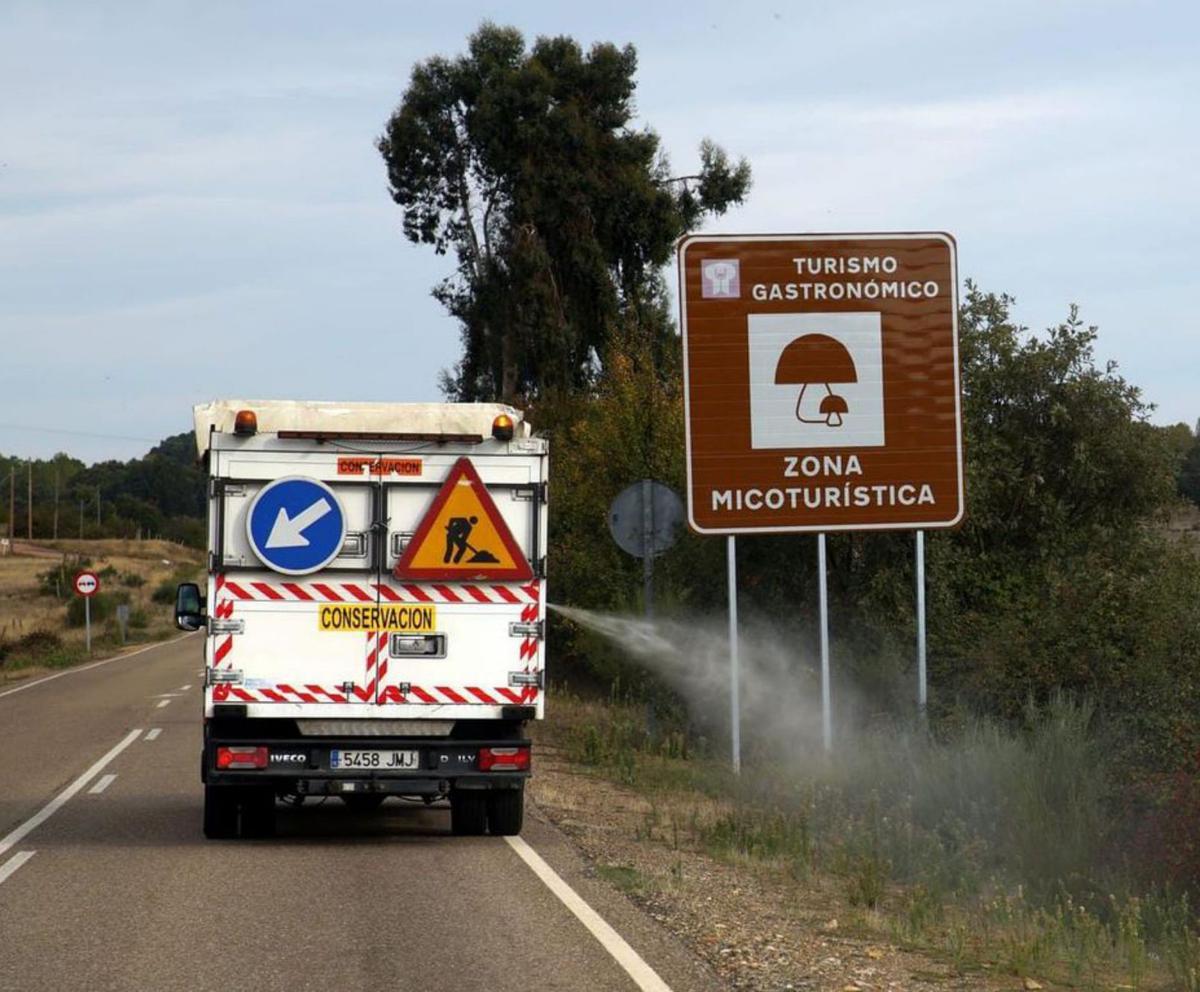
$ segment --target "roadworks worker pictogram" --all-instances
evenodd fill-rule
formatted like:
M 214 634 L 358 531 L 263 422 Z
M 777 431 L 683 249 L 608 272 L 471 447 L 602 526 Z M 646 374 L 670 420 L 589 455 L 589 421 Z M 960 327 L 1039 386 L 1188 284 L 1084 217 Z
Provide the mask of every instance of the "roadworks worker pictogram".
M 473 514 L 470 518 L 454 517 L 446 524 L 446 545 L 442 564 L 457 564 L 461 562 L 465 553 L 469 550 L 472 554 L 467 564 L 484 563 L 498 563 L 499 559 L 489 551 L 477 549 L 468 542 L 473 529 L 480 519 Z
M 532 578 L 532 569 L 488 491 L 468 458 L 464 457 L 456 462 L 395 567 L 395 577 L 404 580 L 477 580 L 484 579 L 522 581 Z

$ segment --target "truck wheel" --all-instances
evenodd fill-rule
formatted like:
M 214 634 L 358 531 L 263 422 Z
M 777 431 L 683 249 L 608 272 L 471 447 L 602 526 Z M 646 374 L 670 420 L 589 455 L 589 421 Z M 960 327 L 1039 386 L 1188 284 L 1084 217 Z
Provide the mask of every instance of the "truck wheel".
M 456 791 L 451 793 L 451 821 L 452 833 L 463 836 L 484 834 L 486 826 L 488 806 L 485 793 L 481 791 Z
M 236 837 L 238 806 L 236 793 L 233 789 L 205 785 L 204 791 L 203 832 L 208 839 L 228 839 Z
M 246 789 L 241 800 L 241 837 L 246 838 L 264 838 L 273 836 L 275 832 L 275 790 L 271 787 L 251 787 Z
M 487 811 L 489 830 L 494 836 L 514 836 L 519 834 L 523 826 L 524 796 L 524 786 L 515 789 L 495 790 L 488 794 Z
M 357 813 L 367 813 L 377 811 L 384 802 L 385 796 L 380 794 L 342 794 L 341 798 L 350 811 Z

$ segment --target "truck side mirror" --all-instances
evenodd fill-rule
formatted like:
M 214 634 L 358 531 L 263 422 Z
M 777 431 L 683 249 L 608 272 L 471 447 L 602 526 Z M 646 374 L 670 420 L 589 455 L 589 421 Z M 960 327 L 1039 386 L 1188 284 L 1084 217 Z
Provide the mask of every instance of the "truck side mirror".
M 205 626 L 204 600 L 196 583 L 182 583 L 177 586 L 175 608 L 175 624 L 178 629 L 189 631 L 198 630 Z

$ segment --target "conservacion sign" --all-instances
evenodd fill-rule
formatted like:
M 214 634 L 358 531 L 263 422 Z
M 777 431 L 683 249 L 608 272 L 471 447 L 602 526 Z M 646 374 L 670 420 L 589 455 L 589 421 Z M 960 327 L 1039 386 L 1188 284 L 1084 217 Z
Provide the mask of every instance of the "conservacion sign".
M 318 626 L 321 631 L 344 632 L 430 632 L 436 628 L 436 607 L 429 605 L 406 605 L 331 604 L 320 606 L 318 610 Z
M 955 242 L 948 234 L 910 234 L 691 236 L 681 239 L 677 251 L 685 365 L 685 403 L 689 523 L 700 533 L 723 533 L 950 527 L 961 521 L 964 506 L 958 349 Z

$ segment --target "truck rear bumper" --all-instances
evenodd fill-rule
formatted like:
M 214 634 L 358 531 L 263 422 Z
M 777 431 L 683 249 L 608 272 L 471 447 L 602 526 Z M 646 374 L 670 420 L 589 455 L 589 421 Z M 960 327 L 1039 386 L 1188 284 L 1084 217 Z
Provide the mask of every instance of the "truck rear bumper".
M 523 749 L 528 756 L 531 743 L 526 739 L 464 741 L 439 738 L 312 738 L 272 740 L 209 736 L 205 743 L 202 759 L 202 780 L 206 785 L 269 786 L 303 795 L 335 795 L 369 793 L 400 795 L 442 796 L 454 790 L 518 789 L 530 773 L 528 759 L 522 769 L 480 769 L 480 752 L 484 749 Z M 361 750 L 403 754 L 406 759 L 404 768 L 368 767 L 340 767 L 334 755 Z M 220 748 L 252 749 L 264 766 L 253 768 L 221 768 L 217 762 Z

